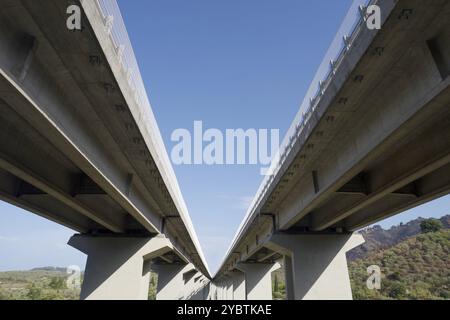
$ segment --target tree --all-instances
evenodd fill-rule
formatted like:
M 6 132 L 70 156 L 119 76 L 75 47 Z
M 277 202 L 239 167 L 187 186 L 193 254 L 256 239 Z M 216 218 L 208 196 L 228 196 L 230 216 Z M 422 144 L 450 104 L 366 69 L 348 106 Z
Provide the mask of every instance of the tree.
M 60 277 L 52 277 L 50 281 L 49 286 L 51 289 L 58 290 L 66 289 L 66 282 L 64 278 Z
M 8 298 L 8 296 L 4 292 L 0 290 L 0 300 L 7 300 Z
M 276 292 L 280 291 L 279 290 L 278 278 L 276 274 L 274 276 L 274 291 Z
M 34 283 L 30 285 L 28 289 L 27 297 L 32 300 L 41 300 L 42 296 L 42 289 L 38 287 L 37 287 Z
M 428 219 L 421 222 L 420 226 L 422 233 L 425 233 L 436 232 L 442 229 L 443 227 L 442 222 L 436 219 Z
M 401 277 L 400 273 L 396 271 L 392 273 L 387 276 L 387 279 L 394 281 L 401 281 Z
M 393 282 L 389 287 L 388 289 L 388 293 L 389 297 L 396 299 L 399 299 L 405 296 L 406 292 L 407 292 L 405 284 L 400 282 Z
M 157 289 L 157 285 L 158 279 L 157 274 L 153 272 L 151 272 L 150 275 L 150 279 L 148 296 L 148 300 L 156 300 Z

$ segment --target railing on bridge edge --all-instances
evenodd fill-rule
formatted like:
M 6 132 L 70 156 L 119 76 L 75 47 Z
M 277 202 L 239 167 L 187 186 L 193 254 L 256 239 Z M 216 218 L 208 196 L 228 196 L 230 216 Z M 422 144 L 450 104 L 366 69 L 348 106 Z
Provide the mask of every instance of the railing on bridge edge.
M 270 174 L 265 177 L 245 217 L 240 226 L 228 251 L 227 256 L 239 237 L 243 226 L 254 216 L 254 210 L 263 199 L 275 177 L 283 165 L 290 151 L 313 115 L 319 101 L 325 91 L 332 80 L 337 70 L 364 24 L 367 17 L 365 11 L 366 7 L 377 2 L 377 0 L 354 0 L 348 12 L 315 75 L 296 116 L 280 146 L 278 154 L 272 162 L 269 170 Z M 153 132 L 147 131 L 158 145 L 158 149 L 163 151 L 164 160 L 170 163 L 161 135 L 155 136 L 154 132 L 160 132 L 154 117 L 131 43 L 118 5 L 116 0 L 94 0 L 103 17 L 105 27 L 111 38 L 116 49 L 117 56 L 128 77 L 128 83 L 134 91 L 134 97 L 138 105 L 142 106 L 141 119 L 154 128 Z M 173 170 L 169 170 L 170 178 L 176 179 Z
M 274 156 L 269 170 L 270 174 L 265 176 L 233 240 L 225 257 L 227 257 L 240 237 L 243 228 L 255 215 L 255 210 L 266 195 L 272 183 L 285 162 L 289 153 L 312 117 L 321 98 L 328 86 L 332 81 L 341 63 L 364 25 L 367 18 L 366 9 L 369 5 L 376 4 L 377 0 L 354 0 L 337 33 L 322 61 L 308 89 L 303 101 L 295 118 L 287 132 L 280 146 L 278 153 Z
M 96 3 L 97 8 L 103 19 L 103 23 L 106 31 L 108 33 L 113 44 L 119 61 L 127 77 L 127 82 L 134 94 L 134 99 L 140 110 L 139 120 L 146 124 L 144 129 L 155 144 L 158 154 L 162 159 L 163 168 L 169 179 L 172 184 L 174 195 L 181 207 L 180 211 L 180 216 L 185 223 L 200 257 L 205 266 L 208 271 L 208 267 L 202 251 L 185 203 L 178 185 L 177 179 L 174 172 L 165 147 L 160 131 L 153 113 L 136 58 L 118 3 L 117 0 L 92 0 Z M 82 2 L 87 0 L 79 0 Z

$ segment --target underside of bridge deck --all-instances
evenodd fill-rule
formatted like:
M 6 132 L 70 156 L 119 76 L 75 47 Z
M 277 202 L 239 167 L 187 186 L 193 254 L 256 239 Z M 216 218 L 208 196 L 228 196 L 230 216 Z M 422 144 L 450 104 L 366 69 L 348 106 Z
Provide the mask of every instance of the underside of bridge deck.
M 312 100 L 306 123 L 292 124 L 297 130 L 283 154 L 279 170 L 262 185 L 255 204 L 235 238 L 217 277 L 234 270 L 240 263 L 273 263 L 283 257 L 288 263 L 286 274 L 294 285 L 288 297 L 298 299 L 319 298 L 352 298 L 348 290 L 333 290 L 345 284 L 333 285 L 333 271 L 328 275 L 324 263 L 346 278 L 345 245 L 352 232 L 393 215 L 450 193 L 450 3 L 446 1 L 381 1 L 377 2 L 383 13 L 383 24 L 381 30 L 370 30 L 363 25 L 346 43 L 341 60 L 335 64 L 325 85 L 321 86 L 318 98 Z M 286 240 L 284 245 L 274 245 L 280 237 Z M 316 275 L 313 266 L 323 271 L 323 275 Z M 338 243 L 344 244 L 339 250 L 334 245 Z M 335 258 L 326 257 L 326 251 Z M 360 239 L 351 243 L 362 243 Z

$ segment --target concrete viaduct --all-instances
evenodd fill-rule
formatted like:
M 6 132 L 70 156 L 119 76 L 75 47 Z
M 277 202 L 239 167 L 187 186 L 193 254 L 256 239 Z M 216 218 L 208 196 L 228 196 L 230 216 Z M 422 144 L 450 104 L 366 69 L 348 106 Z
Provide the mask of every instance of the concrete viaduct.
M 368 30 L 363 10 L 326 75 L 309 101 L 306 111 L 301 108 L 284 141 L 280 158 L 273 161 L 274 174 L 264 180 L 217 273 L 210 275 L 149 103 L 120 13 L 114 0 L 37 1 L 33 0 L 0 0 L 0 199 L 78 231 L 68 243 L 88 255 L 81 299 L 147 299 L 150 270 L 158 273 L 157 299 L 218 299 L 237 300 L 272 299 L 270 273 L 283 265 L 286 270 L 287 299 L 352 299 L 345 252 L 365 241 L 355 231 L 382 219 L 450 193 L 450 3 L 446 0 L 373 0 L 368 3 L 378 5 L 382 13 L 382 29 Z M 82 30 L 70 30 L 66 27 L 67 7 L 74 4 L 81 8 Z
M 279 267 L 277 261 L 284 261 L 288 299 L 351 299 L 352 295 L 346 261 L 346 252 L 365 241 L 354 231 L 385 218 L 450 193 L 450 1 L 381 0 L 369 2 L 379 6 L 382 14 L 382 29 L 368 30 L 363 15 L 350 35 L 343 40 L 344 46 L 336 59 L 332 61 L 328 76 L 321 81 L 317 92 L 308 102 L 307 110 L 302 110 L 294 122 L 282 148 L 280 159 L 273 167 L 275 174 L 265 179 L 236 235 L 214 280 L 214 293 L 220 299 L 272 299 L 270 272 Z
M 150 269 L 157 271 L 159 276 L 157 299 L 203 298 L 202 288 L 207 287 L 210 275 L 145 93 L 128 37 L 118 34 L 122 22 L 114 1 L 70 1 L 0 0 L 0 199 L 78 231 L 68 243 L 88 255 L 81 299 L 148 299 Z M 82 29 L 70 31 L 66 26 L 67 6 L 77 4 L 82 10 Z M 109 11 L 116 13 L 115 21 Z

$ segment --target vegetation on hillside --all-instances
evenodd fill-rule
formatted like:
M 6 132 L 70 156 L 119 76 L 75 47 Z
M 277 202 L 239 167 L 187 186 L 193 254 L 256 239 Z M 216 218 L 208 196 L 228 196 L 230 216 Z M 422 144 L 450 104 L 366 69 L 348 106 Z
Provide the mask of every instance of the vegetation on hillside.
M 434 219 L 419 219 L 385 230 L 378 226 L 369 228 L 362 231 L 366 241 L 364 249 L 358 248 L 349 253 L 349 268 L 354 298 L 359 299 L 450 299 L 450 216 L 446 216 L 438 220 Z M 79 290 L 68 288 L 66 282 L 68 276 L 64 268 L 47 267 L 25 271 L 0 272 L 0 300 L 70 300 L 79 299 Z M 284 271 L 282 269 L 272 273 L 273 299 L 281 300 L 286 298 L 286 290 L 284 278 Z M 367 268 L 372 265 L 378 265 L 381 270 L 381 290 L 368 289 L 366 283 L 368 277 Z M 152 272 L 150 277 L 149 300 L 156 300 L 157 274 Z
M 450 299 L 450 229 L 425 233 L 408 239 L 388 249 L 381 250 L 363 259 L 355 260 L 349 264 L 350 276 L 352 284 L 354 299 Z M 381 290 L 367 289 L 366 282 L 368 277 L 367 268 L 371 265 L 378 265 L 381 269 Z
M 437 220 L 420 218 L 385 230 L 378 226 L 368 228 L 362 231 L 366 243 L 348 253 L 349 263 L 349 269 L 354 299 L 450 299 L 450 215 Z M 274 299 L 285 299 L 284 270 L 278 270 L 272 274 L 273 294 Z M 381 289 L 368 289 L 366 283 L 369 276 L 366 269 L 373 264 L 379 266 L 381 271 Z
M 66 282 L 68 276 L 66 273 L 59 270 L 36 269 L 31 271 L 22 271 L 0 272 L 0 300 L 74 300 L 79 299 L 80 290 L 68 288 Z
M 153 272 L 151 272 L 150 275 L 150 282 L 148 296 L 148 300 L 156 300 L 157 287 L 158 277 L 157 273 Z
M 280 270 L 279 270 L 272 273 L 272 296 L 274 300 L 285 300 L 286 298 L 286 289 L 284 277 L 284 273 Z
M 365 240 L 364 244 L 350 251 L 347 255 L 350 261 L 363 258 L 372 253 L 381 249 L 387 249 L 409 238 L 417 235 L 421 233 L 427 232 L 427 226 L 431 225 L 432 228 L 437 225 L 447 229 L 450 228 L 450 214 L 437 219 L 430 219 L 418 218 L 407 223 L 401 223 L 386 230 L 381 227 L 382 226 L 377 225 L 363 229 L 361 232 Z M 439 229 L 434 228 L 434 231 L 438 231 Z
M 443 227 L 443 223 L 436 219 L 429 219 L 427 220 L 422 221 L 420 225 L 422 233 L 436 232 L 442 229 Z

